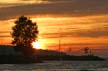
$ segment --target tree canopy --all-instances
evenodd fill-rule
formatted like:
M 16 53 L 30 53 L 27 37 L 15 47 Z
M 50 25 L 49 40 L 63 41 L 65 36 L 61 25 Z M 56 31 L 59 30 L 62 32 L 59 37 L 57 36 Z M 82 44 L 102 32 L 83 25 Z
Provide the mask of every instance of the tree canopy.
M 12 29 L 13 31 L 12 36 L 14 39 L 12 42 L 12 44 L 16 45 L 15 46 L 15 50 L 17 50 L 23 53 L 23 54 L 27 54 L 27 55 L 32 53 L 33 52 L 32 43 L 33 42 L 37 40 L 38 34 L 38 28 L 37 24 L 32 22 L 33 21 L 24 16 L 20 16 L 22 17 L 18 17 L 20 18 L 15 21 L 15 25 Z

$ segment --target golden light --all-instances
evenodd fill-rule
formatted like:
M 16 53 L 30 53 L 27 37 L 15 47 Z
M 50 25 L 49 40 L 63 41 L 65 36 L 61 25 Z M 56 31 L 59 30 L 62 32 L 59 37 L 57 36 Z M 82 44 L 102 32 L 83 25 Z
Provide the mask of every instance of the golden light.
M 37 41 L 32 43 L 33 47 L 33 48 L 40 49 L 45 49 L 45 48 L 41 42 Z

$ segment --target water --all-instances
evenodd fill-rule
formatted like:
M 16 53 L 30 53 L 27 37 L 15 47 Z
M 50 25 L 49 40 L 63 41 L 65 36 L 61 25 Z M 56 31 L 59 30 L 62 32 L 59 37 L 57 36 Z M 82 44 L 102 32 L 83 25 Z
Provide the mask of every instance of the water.
M 40 63 L 28 64 L 0 64 L 0 71 L 78 71 L 82 70 L 97 71 L 108 71 L 108 61 L 45 61 L 44 63 Z

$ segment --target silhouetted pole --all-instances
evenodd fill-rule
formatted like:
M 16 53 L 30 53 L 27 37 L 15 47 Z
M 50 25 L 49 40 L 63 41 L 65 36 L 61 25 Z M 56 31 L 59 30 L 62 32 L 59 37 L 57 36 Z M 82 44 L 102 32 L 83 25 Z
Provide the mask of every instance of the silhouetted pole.
M 61 51 L 61 41 L 59 36 L 59 51 Z
M 59 52 L 61 52 L 61 34 L 60 31 L 61 33 L 61 28 L 59 26 Z

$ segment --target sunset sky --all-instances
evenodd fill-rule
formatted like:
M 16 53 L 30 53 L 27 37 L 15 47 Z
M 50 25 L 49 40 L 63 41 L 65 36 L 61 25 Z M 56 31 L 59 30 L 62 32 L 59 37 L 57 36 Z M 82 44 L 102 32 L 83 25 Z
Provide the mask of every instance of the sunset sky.
M 24 15 L 28 17 L 34 21 L 32 22 L 36 22 L 38 26 L 39 32 L 39 36 L 38 38 L 40 43 L 42 43 L 43 47 L 47 49 L 59 50 L 58 49 L 59 40 L 61 40 L 61 51 L 63 51 L 68 52 L 71 47 L 72 54 L 80 54 L 84 52 L 81 51 L 84 47 L 88 47 L 93 50 L 92 51 L 94 54 L 102 56 L 107 56 L 108 52 L 107 53 L 108 49 L 108 0 L 0 0 L 0 44 L 10 44 L 12 40 L 10 33 L 13 31 L 11 30 L 14 25 L 14 21 L 20 16 Z

